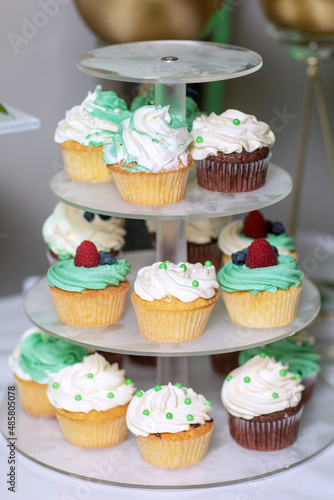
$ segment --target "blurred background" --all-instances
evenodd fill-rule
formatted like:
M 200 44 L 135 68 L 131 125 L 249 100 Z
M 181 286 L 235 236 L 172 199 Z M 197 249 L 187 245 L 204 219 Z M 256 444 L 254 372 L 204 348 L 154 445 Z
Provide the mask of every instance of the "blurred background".
M 61 168 L 61 154 L 59 146 L 54 142 L 54 134 L 58 121 L 63 118 L 66 110 L 81 102 L 97 83 L 102 83 L 104 90 L 116 90 L 129 104 L 138 92 L 138 86 L 98 80 L 76 69 L 76 60 L 82 54 L 103 44 L 159 38 L 178 38 L 211 40 L 246 47 L 262 55 L 264 62 L 263 68 L 252 75 L 212 86 L 197 85 L 200 107 L 204 112 L 215 111 L 219 113 L 228 108 L 236 108 L 270 124 L 276 136 L 272 161 L 294 175 L 302 116 L 302 108 L 306 69 L 305 63 L 294 59 L 268 31 L 269 19 L 279 20 L 288 28 L 296 28 L 327 37 L 333 28 L 322 21 L 329 19 L 334 23 L 334 17 L 320 11 L 322 7 L 334 9 L 334 2 L 330 0 L 300 0 L 303 7 L 302 24 L 296 26 L 292 0 L 230 0 L 221 11 L 221 1 L 167 0 L 27 0 L 23 1 L 0 2 L 0 28 L 2 36 L 0 51 L 1 72 L 0 103 L 8 104 L 37 117 L 41 120 L 40 130 L 0 135 L 0 296 L 19 293 L 25 276 L 43 274 L 47 271 L 46 248 L 40 233 L 43 223 L 58 202 L 49 189 L 50 178 Z M 309 229 L 333 233 L 334 200 L 326 154 L 317 109 L 313 105 L 302 193 L 298 229 Z M 321 66 L 328 113 L 332 120 L 334 105 L 334 70 L 331 56 Z M 146 248 L 150 245 L 143 223 L 130 221 L 128 225 L 127 249 Z M 292 196 L 262 211 L 268 217 L 288 224 Z M 108 15 L 100 15 L 100 10 L 108 8 Z

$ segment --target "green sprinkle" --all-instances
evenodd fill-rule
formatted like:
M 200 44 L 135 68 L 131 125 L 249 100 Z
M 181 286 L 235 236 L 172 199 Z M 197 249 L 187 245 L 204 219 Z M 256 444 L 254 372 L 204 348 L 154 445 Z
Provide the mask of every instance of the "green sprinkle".
M 273 398 L 276 399 L 278 398 L 278 393 L 274 392 L 272 395 Z
M 203 137 L 202 136 L 198 136 L 196 139 L 197 144 L 198 143 L 202 143 L 203 141 Z
M 227 375 L 226 378 L 227 381 L 230 381 L 233 377 L 231 375 Z
M 87 376 L 87 378 L 93 378 L 94 377 L 93 373 L 88 373 Z
M 194 418 L 193 415 L 189 414 L 186 416 L 186 419 L 189 421 L 193 421 Z
M 212 266 L 212 262 L 208 260 L 208 261 L 205 262 L 205 267 L 211 267 Z
M 159 265 L 159 269 L 167 269 L 167 267 L 166 263 L 162 263 Z
M 148 412 L 150 411 L 146 409 L 143 411 L 143 415 L 144 415 L 148 416 L 150 412 Z
M 130 379 L 126 379 L 125 381 L 125 385 L 130 385 L 134 382 Z
M 233 120 L 233 124 L 237 126 L 238 125 L 240 125 L 240 120 L 236 118 L 234 119 Z
M 80 401 L 82 398 L 82 396 L 78 394 L 78 395 L 75 396 L 75 400 L 78 401 Z
M 285 376 L 287 373 L 285 369 L 281 369 L 279 373 L 281 376 Z
M 110 399 L 114 398 L 114 394 L 111 392 L 110 391 L 107 395 L 108 398 Z
M 244 381 L 245 383 L 249 383 L 251 379 L 249 378 L 251 377 L 244 377 Z
M 171 261 L 167 260 L 165 262 L 166 265 L 171 264 Z
M 178 382 L 173 385 L 177 386 L 175 387 L 182 388 L 182 384 Z
M 198 287 L 199 286 L 199 282 L 197 280 L 193 280 L 192 282 L 192 286 L 194 287 Z
M 264 352 L 263 351 L 260 355 L 261 358 L 266 358 L 267 354 Z
M 154 388 L 155 391 L 157 392 L 162 389 L 160 385 L 156 385 Z
M 136 392 L 136 396 L 139 397 L 139 398 L 143 396 L 143 392 L 139 390 Z
M 191 399 L 190 398 L 186 398 L 184 401 L 185 404 L 187 405 L 191 404 Z
M 187 269 L 187 268 L 186 264 L 181 264 L 180 267 L 181 268 L 185 269 L 183 270 L 186 271 Z
M 212 407 L 212 405 L 211 401 L 207 401 L 206 400 L 205 405 Z
M 172 419 L 173 417 L 172 413 L 167 413 L 166 416 L 167 419 Z
M 54 389 L 58 389 L 59 387 L 59 383 L 56 382 L 52 384 L 52 386 Z
M 298 380 L 302 378 L 301 375 L 302 374 L 296 373 L 294 377 L 297 381 Z
M 186 396 L 187 393 L 187 389 L 186 388 L 182 388 L 183 391 Z

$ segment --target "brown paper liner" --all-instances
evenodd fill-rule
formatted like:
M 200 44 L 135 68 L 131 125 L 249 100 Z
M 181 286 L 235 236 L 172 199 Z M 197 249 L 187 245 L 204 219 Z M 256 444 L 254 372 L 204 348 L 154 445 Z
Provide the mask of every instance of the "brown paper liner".
M 254 162 L 241 164 L 235 163 L 225 163 L 207 159 L 199 160 L 194 160 L 196 167 L 198 182 L 199 186 L 209 190 L 221 192 L 248 192 L 259 188 L 263 186 L 265 182 L 269 160 L 269 155 L 265 159 Z
M 192 160 L 189 154 L 187 166 L 181 163 L 179 168 L 155 173 L 147 172 L 132 172 L 121 168 L 116 164 L 107 166 L 111 173 L 119 193 L 122 199 L 127 202 L 138 205 L 151 206 L 159 206 L 177 203 L 183 199 L 185 194 L 186 186 Z
M 318 372 L 314 372 L 314 373 L 302 379 L 301 383 L 305 388 L 302 393 L 302 399 L 303 403 L 305 403 L 309 401 L 312 395 L 316 381 L 318 376 Z
M 235 351 L 233 352 L 225 353 L 212 355 L 210 356 L 211 364 L 214 370 L 218 373 L 222 375 L 227 376 L 231 371 L 239 366 L 238 359 L 240 351 Z
M 215 296 L 210 299 L 205 299 L 199 298 L 190 303 L 185 303 L 173 297 L 169 300 L 155 300 L 151 302 L 142 299 L 134 292 L 130 295 L 136 314 L 140 334 L 147 339 L 160 342 L 183 342 L 191 340 L 200 336 L 203 332 L 215 303 L 219 296 L 219 292 L 217 290 Z
M 116 445 L 125 440 L 127 434 L 126 417 L 125 418 L 128 405 L 124 405 L 104 411 L 99 411 L 91 410 L 88 414 L 81 412 L 71 412 L 66 410 L 54 408 L 61 429 L 67 441 L 77 446 L 88 448 L 102 448 Z
M 48 399 L 47 394 L 47 390 L 48 384 L 40 384 L 34 381 L 23 380 L 18 377 L 14 374 L 14 376 L 17 386 L 20 398 L 21 404 L 23 408 L 26 412 L 37 416 L 48 417 L 55 417 L 55 413 L 53 408 Z
M 64 166 L 67 175 L 70 179 L 85 182 L 112 182 L 112 177 L 103 159 L 103 146 L 88 146 L 82 145 L 74 141 L 67 141 L 60 143 Z
M 140 453 L 143 459 L 148 463 L 157 467 L 166 468 L 177 468 L 192 465 L 202 460 L 207 452 L 213 428 L 213 422 L 202 424 L 196 428 L 192 428 L 188 431 L 182 431 L 174 434 L 170 433 L 163 433 L 158 436 L 153 434 L 146 437 L 140 436 L 136 437 Z
M 240 445 L 247 449 L 261 451 L 273 451 L 283 449 L 293 444 L 297 438 L 300 418 L 303 410 L 303 406 L 300 402 L 297 406 L 280 411 L 273 414 L 265 415 L 248 420 L 229 415 L 229 427 L 232 438 Z
M 255 295 L 247 291 L 235 292 L 220 291 L 230 318 L 236 323 L 251 328 L 269 328 L 283 326 L 292 323 L 295 319 L 302 286 L 302 284 L 296 287 L 291 286 L 286 290 L 278 289 L 274 294 L 267 291 L 261 291 Z
M 56 287 L 49 286 L 51 294 L 59 320 L 67 325 L 81 327 L 101 327 L 111 325 L 117 322 L 122 318 L 129 288 L 129 282 L 121 282 L 119 286 L 108 286 L 107 288 L 99 290 L 85 290 L 82 292 L 70 292 L 62 290 Z

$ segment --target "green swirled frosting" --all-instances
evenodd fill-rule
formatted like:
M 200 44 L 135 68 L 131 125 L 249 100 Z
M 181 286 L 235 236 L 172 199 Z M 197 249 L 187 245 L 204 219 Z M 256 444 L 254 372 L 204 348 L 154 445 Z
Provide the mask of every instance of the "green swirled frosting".
M 305 378 L 321 369 L 318 363 L 320 357 L 310 339 L 293 336 L 286 339 L 280 340 L 267 345 L 244 350 L 239 353 L 239 365 L 242 365 L 254 356 L 263 353 L 275 358 L 275 360 L 284 364 L 288 364 L 289 370 L 293 373 L 299 373 L 304 378 Z
M 272 233 L 268 233 L 268 235 L 265 239 L 273 246 L 291 251 L 295 251 L 294 242 L 294 238 L 290 236 L 285 232 L 282 233 L 278 235 Z M 242 227 L 238 232 L 238 236 L 241 238 L 245 239 L 245 246 L 247 246 L 247 242 L 248 242 L 248 246 L 253 240 L 253 238 L 251 238 L 244 236 L 242 232 Z
M 96 290 L 104 289 L 109 285 L 119 286 L 120 282 L 125 281 L 127 274 L 131 271 L 131 266 L 125 259 L 117 260 L 115 264 L 107 264 L 89 268 L 74 266 L 74 259 L 69 259 L 71 260 L 58 262 L 48 269 L 47 275 L 47 279 L 50 286 L 59 288 L 66 291 L 75 292 L 81 292 L 87 289 Z
M 287 289 L 291 286 L 298 286 L 303 278 L 304 273 L 297 269 L 297 262 L 292 256 L 278 256 L 278 261 L 277 265 L 273 266 L 251 269 L 244 264 L 240 265 L 236 265 L 231 261 L 226 264 L 218 273 L 218 281 L 220 286 L 223 290 L 228 292 L 247 291 L 255 295 L 261 291 L 267 291 L 274 294 L 279 289 Z
M 87 350 L 81 347 L 50 336 L 40 332 L 36 332 L 22 338 L 20 345 L 20 350 L 19 365 L 23 372 L 28 373 L 33 381 L 40 383 L 44 383 L 61 369 L 66 366 L 82 361 L 83 358 L 89 354 Z
M 84 104 L 84 109 L 93 117 L 106 121 L 118 124 L 126 118 L 128 118 L 130 115 L 126 102 L 121 98 L 113 91 L 103 91 L 97 87 L 94 96 L 95 94 L 95 100 L 91 101 L 87 100 Z

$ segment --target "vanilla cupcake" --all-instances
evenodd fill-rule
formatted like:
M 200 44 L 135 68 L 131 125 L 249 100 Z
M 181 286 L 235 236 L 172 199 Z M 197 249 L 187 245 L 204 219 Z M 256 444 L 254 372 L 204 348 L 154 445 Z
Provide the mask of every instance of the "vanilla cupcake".
M 147 391 L 138 391 L 130 403 L 126 416 L 127 427 L 136 437 L 142 458 L 149 464 L 163 468 L 177 468 L 192 465 L 202 460 L 207 452 L 213 428 L 213 421 L 209 414 L 212 405 L 204 396 L 197 394 L 190 388 L 186 388 L 179 384 L 170 384 L 162 386 L 158 385 Z
M 212 310 L 219 295 L 215 269 L 211 262 L 207 261 L 204 266 L 199 263 L 194 264 L 186 263 L 173 264 L 168 261 L 155 263 L 151 266 L 147 266 L 139 270 L 134 285 L 134 290 L 130 296 L 135 310 L 140 334 L 147 339 L 162 342 L 182 342 L 194 339 L 201 335 L 204 330 Z
M 196 166 L 198 182 L 201 187 L 214 191 L 225 192 L 245 192 L 260 188 L 265 182 L 269 158 L 269 151 L 275 140 L 275 136 L 267 124 L 257 120 L 255 116 L 246 114 L 240 111 L 230 109 L 219 115 L 212 112 L 209 116 L 202 115 L 194 120 L 192 134 L 193 141 L 189 149 Z
M 122 120 L 128 117 L 130 113 L 124 100 L 118 97 L 114 91 L 102 91 L 100 86 L 96 86 L 94 93 L 90 91 L 81 105 L 77 105 L 65 113 L 65 118 L 58 123 L 54 139 L 61 147 L 65 170 L 70 179 L 86 182 L 110 182 L 112 178 L 103 160 L 103 144 L 111 140 Z
M 40 331 L 35 327 L 31 327 L 24 332 L 19 343 L 12 352 L 9 358 L 9 365 L 14 375 L 23 409 L 29 413 L 38 416 L 51 417 L 55 416 L 54 411 L 47 397 L 47 388 L 50 381 L 55 374 L 61 369 L 69 365 L 79 362 L 88 354 L 87 350 L 77 345 L 50 336 L 45 333 Z
M 169 106 L 143 106 L 135 111 L 132 115 L 121 123 L 116 134 L 110 143 L 104 145 L 103 150 L 104 160 L 111 172 L 121 198 L 125 201 L 138 205 L 155 206 L 166 205 L 178 202 L 184 198 L 187 180 L 192 160 L 187 148 L 191 141 L 186 125 L 180 116 L 169 115 Z
M 288 367 L 264 354 L 253 357 L 244 364 L 231 372 L 226 378 L 222 386 L 221 394 L 222 402 L 229 415 L 229 427 L 232 438 L 239 444 L 248 449 L 260 451 L 273 451 L 285 448 L 293 444 L 297 438 L 299 423 L 303 408 L 301 400 L 304 387 L 300 382 L 300 378 L 288 371 Z
M 102 355 L 96 353 L 84 358 L 83 361 L 61 370 L 53 377 L 46 392 L 50 402 L 53 407 L 62 431 L 67 441 L 75 445 L 87 448 L 102 448 L 118 444 L 126 438 L 127 430 L 125 417 L 128 405 L 134 394 L 135 388 L 131 380 L 125 378 L 125 370 L 120 370 L 117 363 L 109 364 Z
M 74 258 L 77 247 L 85 240 L 90 240 L 95 244 L 98 250 L 110 253 L 117 255 L 124 245 L 126 232 L 124 228 L 124 219 L 115 217 L 108 216 L 80 210 L 64 203 L 58 202 L 55 207 L 53 212 L 45 221 L 42 228 L 42 235 L 44 240 L 48 247 L 48 258 L 50 266 L 59 260 L 66 260 L 70 258 Z

